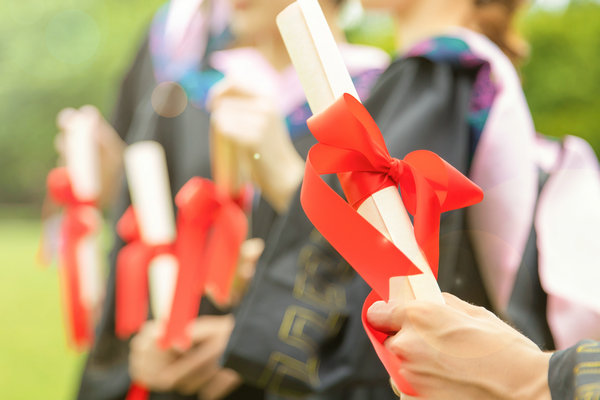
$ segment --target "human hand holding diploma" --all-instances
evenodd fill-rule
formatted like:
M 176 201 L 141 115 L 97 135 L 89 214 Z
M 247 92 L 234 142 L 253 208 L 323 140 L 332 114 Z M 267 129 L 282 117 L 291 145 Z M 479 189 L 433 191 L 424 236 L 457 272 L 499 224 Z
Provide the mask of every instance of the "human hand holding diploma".
M 131 377 L 153 391 L 160 392 L 176 392 L 188 395 L 195 394 L 202 399 L 219 399 L 239 385 L 241 381 L 238 375 L 235 371 L 221 367 L 219 362 L 234 325 L 234 317 L 230 314 L 224 315 L 203 315 L 196 318 L 188 327 L 193 345 L 188 350 L 172 349 L 162 350 L 156 344 L 160 339 L 161 331 L 154 321 L 147 322 L 133 339 L 130 344 L 129 370 Z
M 291 140 L 284 120 L 275 100 L 269 95 L 255 88 L 240 78 L 226 78 L 212 89 L 208 106 L 211 111 L 211 135 L 212 147 L 211 151 L 214 180 L 218 187 L 224 187 L 226 192 L 235 193 L 235 189 L 240 187 L 241 182 L 253 181 L 260 189 L 262 194 L 275 210 L 281 213 L 286 210 L 301 181 L 304 165 L 303 159 L 297 152 Z
M 185 184 L 174 199 L 178 208 L 177 225 L 174 220 L 165 157 L 161 146 L 155 142 L 140 142 L 130 146 L 125 153 L 125 165 L 131 193 L 132 206 L 119 221 L 118 232 L 128 244 L 120 251 L 117 262 L 116 317 L 117 336 L 126 337 L 140 330 L 147 317 L 148 295 L 159 334 L 157 345 L 167 353 L 171 348 L 183 352 L 191 346 L 192 339 L 188 330 L 189 326 L 196 318 L 202 294 L 209 289 L 218 303 L 229 299 L 240 247 L 246 235 L 247 223 L 243 211 L 232 201 L 219 196 L 213 183 L 203 178 L 193 178 Z M 145 399 L 148 393 L 142 386 L 133 384 L 127 399 Z
M 314 116 L 308 121 L 309 128 L 319 143 L 312 148 L 307 159 L 301 197 L 303 208 L 313 224 L 334 247 L 361 275 L 374 290 L 366 301 L 363 311 L 363 324 L 377 352 L 400 391 L 412 395 L 416 394 L 400 373 L 401 360 L 388 351 L 383 344 L 388 335 L 373 328 L 365 319 L 366 308 L 376 300 L 392 298 L 403 302 L 414 298 L 443 304 L 443 298 L 435 280 L 437 273 L 440 213 L 477 203 L 483 196 L 482 191 L 465 177 L 435 154 L 427 151 L 414 151 L 401 160 L 390 157 L 378 127 L 360 102 L 324 17 L 316 0 L 298 0 L 283 11 L 278 17 L 278 25 L 293 63 L 296 68 Z M 348 202 L 340 198 L 318 175 L 337 173 Z M 415 225 L 413 229 L 406 210 L 414 216 Z M 397 190 L 398 185 L 402 193 L 402 199 Z
M 470 399 L 493 400 L 529 399 L 542 400 L 551 398 L 548 382 L 548 371 L 551 354 L 542 352 L 537 345 L 484 308 L 471 305 L 450 294 L 444 293 L 446 304 L 442 305 L 421 301 L 411 301 L 403 304 L 395 301 L 374 303 L 369 309 L 367 315 L 368 321 L 376 330 L 393 334 L 386 342 L 386 347 L 402 360 L 403 376 L 419 394 L 419 398 L 441 400 Z
M 65 305 L 71 343 L 77 348 L 83 348 L 91 345 L 93 338 L 93 325 L 95 318 L 99 312 L 104 295 L 100 261 L 99 236 L 102 219 L 97 207 L 101 191 L 99 153 L 93 121 L 81 114 L 70 118 L 69 124 L 61 126 L 63 138 L 63 151 L 66 167 L 56 168 L 50 172 L 47 183 L 50 196 L 54 202 L 64 207 L 64 214 L 61 226 L 60 270 L 63 301 Z

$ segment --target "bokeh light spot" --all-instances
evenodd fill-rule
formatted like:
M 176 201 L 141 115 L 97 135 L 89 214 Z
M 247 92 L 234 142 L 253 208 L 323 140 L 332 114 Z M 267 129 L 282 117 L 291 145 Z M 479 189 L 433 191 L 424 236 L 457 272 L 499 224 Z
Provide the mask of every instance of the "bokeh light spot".
M 62 61 L 69 64 L 80 64 L 89 60 L 94 56 L 98 48 L 100 41 L 100 31 L 94 19 L 88 14 L 80 10 L 67 10 L 57 13 L 49 22 L 46 29 L 46 42 L 48 50 L 53 56 Z
M 167 82 L 163 82 L 157 85 L 153 91 L 151 98 L 152 105 L 156 113 L 162 117 L 171 118 L 178 116 L 184 111 L 187 106 L 188 100 L 187 96 L 183 88 L 178 83 L 169 81 Z

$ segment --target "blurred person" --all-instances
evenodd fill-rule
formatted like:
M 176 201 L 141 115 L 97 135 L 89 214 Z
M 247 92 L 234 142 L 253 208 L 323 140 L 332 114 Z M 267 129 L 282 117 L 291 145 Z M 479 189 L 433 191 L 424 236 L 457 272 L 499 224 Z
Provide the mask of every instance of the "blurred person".
M 376 302 L 369 309 L 367 315 L 369 322 L 379 330 L 393 334 L 386 342 L 386 346 L 402 360 L 402 375 L 423 399 L 556 399 L 593 398 L 600 394 L 600 372 L 596 367 L 600 362 L 600 343 L 588 340 L 581 341 L 568 349 L 551 353 L 541 351 L 537 345 L 484 308 L 472 305 L 444 292 L 445 306 L 422 301 L 414 301 L 404 304 L 393 302 Z
M 597 291 L 591 290 L 584 277 L 596 271 L 590 268 L 590 256 L 578 269 L 578 279 L 556 279 L 570 273 L 564 268 L 548 267 L 547 247 L 539 247 L 538 233 L 549 233 L 538 222 L 549 219 L 536 213 L 549 197 L 537 198 L 548 188 L 544 183 L 554 162 L 539 163 L 540 146 L 515 66 L 528 50 L 511 27 L 521 0 L 405 0 L 364 0 L 364 7 L 385 8 L 397 20 L 401 42 L 398 57 L 378 79 L 365 104 L 382 132 L 391 155 L 400 159 L 413 150 L 426 149 L 435 152 L 485 190 L 485 202 L 468 210 L 457 210 L 442 215 L 438 285 L 444 290 L 493 311 L 513 323 L 543 349 L 564 348 L 585 337 L 597 338 L 600 331 Z M 225 355 L 225 365 L 238 371 L 247 381 L 284 396 L 336 399 L 393 398 L 386 390 L 387 376 L 377 363 L 361 325 L 360 308 L 370 289 L 313 228 L 301 209 L 298 190 L 290 199 L 288 210 L 270 236 L 249 291 L 236 315 L 236 322 Z M 586 230 L 575 217 L 568 228 L 584 239 Z M 568 247 L 558 245 L 555 250 L 567 255 Z M 575 280 L 587 288 L 575 293 Z M 327 183 L 340 190 L 334 176 Z M 248 143 L 239 139 L 239 147 L 246 148 Z M 583 200 L 582 209 L 590 209 Z
M 94 108 L 69 109 L 59 113 L 59 126 L 66 126 L 70 117 L 84 114 L 98 120 L 98 143 L 109 148 L 102 160 L 105 182 L 119 182 L 123 146 L 142 140 L 156 140 L 165 148 L 172 194 L 176 193 L 193 176 L 211 177 L 209 136 L 212 117 L 209 108 L 209 93 L 213 92 L 212 104 L 215 114 L 237 122 L 243 114 L 259 122 L 245 126 L 249 138 L 268 134 L 269 140 L 288 150 L 274 154 L 267 146 L 253 152 L 271 165 L 290 160 L 298 166 L 293 173 L 302 172 L 302 157 L 313 142 L 304 121 L 311 114 L 275 26 L 275 14 L 291 1 L 231 2 L 234 13 L 231 30 L 228 25 L 230 3 L 204 0 L 191 5 L 185 1 L 175 1 L 157 13 L 148 35 L 123 81 L 112 124 L 105 121 Z M 159 328 L 151 321 L 130 341 L 115 337 L 115 259 L 124 242 L 117 237 L 111 253 L 106 299 L 95 342 L 85 365 L 78 393 L 80 399 L 124 399 L 131 380 L 139 381 L 152 390 L 151 399 L 208 398 L 263 398 L 262 391 L 248 386 L 233 370 L 220 367 L 218 361 L 233 325 L 232 311 L 219 309 L 207 298 L 203 298 L 199 318 L 189 327 L 195 345 L 186 353 L 173 348 L 163 352 L 155 346 Z M 261 182 L 262 199 L 255 205 L 252 219 L 253 237 L 266 239 L 279 214 L 285 211 L 287 199 L 299 182 L 292 182 L 281 190 L 282 169 L 268 183 Z M 345 45 L 343 51 L 358 88 L 364 94 L 389 61 L 386 54 L 373 48 Z M 123 181 L 114 198 L 115 205 L 110 212 L 115 223 L 130 204 L 127 186 Z M 248 280 L 251 276 L 254 264 L 261 251 L 260 240 L 240 257 Z M 333 20 L 340 2 L 329 0 L 321 2 Z M 113 197 L 110 188 L 106 186 L 105 199 Z M 233 104 L 236 112 L 232 115 L 227 109 Z M 61 148 L 59 136 L 56 147 Z
M 126 182 L 122 179 L 122 152 L 126 145 L 143 140 L 155 140 L 165 147 L 171 191 L 174 195 L 193 176 L 211 177 L 208 144 L 209 115 L 203 107 L 188 106 L 188 94 L 177 80 L 192 67 L 190 57 L 198 57 L 193 67 L 199 81 L 208 84 L 215 83 L 218 77 L 204 65 L 199 63 L 205 55 L 223 47 L 229 40 L 225 17 L 227 11 L 215 1 L 194 2 L 196 8 L 189 9 L 190 15 L 180 15 L 181 1 L 177 8 L 165 6 L 157 13 L 148 37 L 142 45 L 130 69 L 124 77 L 113 118 L 109 125 L 94 107 L 87 106 L 77 110 L 67 109 L 59 114 L 59 127 L 67 124 L 69 118 L 83 114 L 98 121 L 98 140 L 102 158 L 103 181 L 110 182 L 118 189 L 113 190 L 107 185 L 102 196 L 114 204 L 109 212 L 114 225 L 131 203 Z M 96 340 L 88 356 L 82 375 L 77 399 L 110 399 L 125 398 L 131 381 L 128 373 L 130 341 L 115 337 L 115 265 L 117 254 L 125 243 L 117 236 L 108 260 L 110 265 L 105 304 L 96 332 Z M 202 361 L 212 368 L 209 392 L 222 398 L 262 398 L 261 392 L 244 385 L 236 379 L 233 384 L 229 373 L 216 368 L 218 357 L 211 355 Z M 207 298 L 202 301 L 200 315 L 206 315 L 211 325 L 225 330 L 230 317 L 227 310 L 220 310 Z M 150 398 L 178 399 L 198 397 L 199 387 L 193 392 L 183 390 L 187 395 L 174 392 L 152 393 Z M 184 35 L 171 27 L 179 23 Z M 169 35 L 166 32 L 166 24 L 170 25 Z M 171 64 L 164 60 L 171 56 Z M 195 39 L 191 43 L 187 35 Z M 57 142 L 60 149 L 60 137 Z

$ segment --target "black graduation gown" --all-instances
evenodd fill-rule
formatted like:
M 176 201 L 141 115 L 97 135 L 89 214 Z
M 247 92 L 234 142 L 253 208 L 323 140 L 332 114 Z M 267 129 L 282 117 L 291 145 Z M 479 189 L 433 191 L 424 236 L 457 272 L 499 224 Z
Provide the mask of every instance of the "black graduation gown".
M 363 329 L 360 317 L 362 304 L 370 289 L 314 228 L 303 213 L 297 192 L 288 212 L 274 227 L 251 287 L 236 316 L 236 324 L 225 354 L 225 366 L 238 370 L 248 382 L 267 389 L 269 399 L 296 397 L 315 399 L 397 399 L 390 389 L 388 375 L 375 354 Z M 381 129 L 392 156 L 401 158 L 414 149 L 428 149 L 437 153 L 463 173 L 468 172 L 471 156 L 472 140 L 466 116 L 478 67 L 469 68 L 443 63 L 434 63 L 423 58 L 397 59 L 378 80 L 366 105 Z M 491 308 L 477 266 L 466 228 L 464 209 L 443 214 L 440 237 L 440 264 L 439 283 L 442 289 L 473 303 Z M 336 179 L 332 178 L 329 183 L 340 192 Z
M 552 355 L 549 366 L 548 379 L 552 400 L 576 399 L 598 399 L 600 395 L 600 356 L 600 342 L 589 340 L 585 340 L 568 349 L 556 352 Z
M 123 80 L 113 122 L 114 127 L 128 144 L 143 140 L 156 140 L 165 148 L 172 196 L 193 176 L 210 177 L 209 140 L 209 115 L 203 110 L 188 105 L 182 114 L 174 118 L 165 118 L 158 115 L 154 110 L 151 103 L 151 94 L 156 84 L 147 41 L 142 44 L 131 68 Z M 124 399 L 130 384 L 128 372 L 128 341 L 115 337 L 115 263 L 117 254 L 124 244 L 117 236 L 109 256 L 109 273 L 105 301 L 101 318 L 96 330 L 96 340 L 89 354 L 82 375 L 77 400 L 111 400 Z M 111 212 L 113 228 L 130 203 L 126 182 L 122 182 L 117 202 Z M 262 399 L 261 391 L 249 386 L 242 386 L 227 399 Z M 196 399 L 198 396 L 184 396 L 173 393 L 151 394 L 151 399 L 177 400 L 182 399 Z M 200 314 L 222 314 L 208 299 L 203 299 Z

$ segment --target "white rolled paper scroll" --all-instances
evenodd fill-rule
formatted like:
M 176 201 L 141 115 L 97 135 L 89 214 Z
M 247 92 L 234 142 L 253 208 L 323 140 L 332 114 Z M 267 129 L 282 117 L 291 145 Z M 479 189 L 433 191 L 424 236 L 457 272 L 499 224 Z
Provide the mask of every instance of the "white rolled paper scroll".
M 65 154 L 66 167 L 70 180 L 74 196 L 81 201 L 96 201 L 100 194 L 101 188 L 99 150 L 95 134 L 94 121 L 82 116 L 76 116 L 69 128 L 64 132 Z M 104 288 L 101 270 L 99 228 L 89 234 L 81 240 L 76 251 L 78 269 L 79 283 L 81 290 L 81 301 L 88 309 L 97 311 L 104 295 Z M 100 226 L 102 220 L 99 212 L 90 206 L 86 213 L 86 218 L 95 225 Z
M 98 143 L 95 136 L 94 121 L 82 116 L 77 116 L 68 130 L 64 134 L 66 168 L 71 182 L 74 194 L 79 200 L 88 201 L 92 201 L 96 200 L 100 194 L 101 187 Z
M 322 112 L 346 92 L 358 99 L 356 90 L 317 0 L 297 0 L 280 13 L 277 19 L 278 26 L 293 64 L 297 71 L 309 104 L 314 114 Z M 396 299 L 418 299 L 443 303 L 441 292 L 426 260 L 416 241 L 412 224 L 396 188 L 390 187 L 371 195 L 359 208 L 358 212 L 377 229 L 390 240 L 420 269 L 423 274 L 407 277 L 395 277 L 390 280 L 390 297 Z
M 170 187 L 164 150 L 159 143 L 151 141 L 143 141 L 128 146 L 124 154 L 125 169 L 130 191 L 132 203 L 138 223 L 142 240 L 149 245 L 167 245 L 173 243 L 176 237 L 174 214 Z M 169 315 L 173 298 L 177 275 L 178 265 L 177 259 L 170 255 L 161 255 L 156 257 L 151 261 L 149 269 L 149 287 L 152 312 L 155 319 L 164 323 Z

